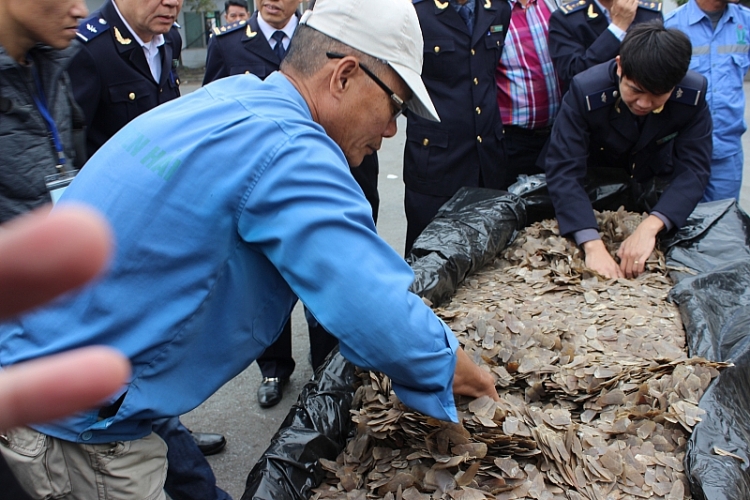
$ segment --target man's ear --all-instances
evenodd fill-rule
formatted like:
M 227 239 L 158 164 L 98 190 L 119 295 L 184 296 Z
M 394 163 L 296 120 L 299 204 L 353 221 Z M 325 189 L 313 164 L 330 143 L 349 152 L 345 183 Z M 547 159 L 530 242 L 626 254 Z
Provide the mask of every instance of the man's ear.
M 349 90 L 353 79 L 357 72 L 359 63 L 355 57 L 351 56 L 347 56 L 337 61 L 331 76 L 329 86 L 331 94 L 334 98 L 339 99 Z
M 620 56 L 621 55 L 617 55 L 615 59 L 616 60 L 617 68 L 617 75 L 618 77 L 622 77 L 622 70 Z

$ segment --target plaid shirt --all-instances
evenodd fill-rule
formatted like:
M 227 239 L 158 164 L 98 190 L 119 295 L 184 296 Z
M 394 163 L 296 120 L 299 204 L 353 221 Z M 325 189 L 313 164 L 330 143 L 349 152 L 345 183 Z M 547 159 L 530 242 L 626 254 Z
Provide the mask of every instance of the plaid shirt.
M 561 98 L 559 82 L 550 57 L 548 46 L 549 19 L 551 12 L 544 0 L 529 0 L 525 8 L 518 0 L 510 0 L 512 8 L 511 19 L 501 59 L 496 71 L 496 82 L 498 90 L 497 102 L 504 125 L 512 125 L 528 129 L 537 129 L 550 126 L 559 108 Z

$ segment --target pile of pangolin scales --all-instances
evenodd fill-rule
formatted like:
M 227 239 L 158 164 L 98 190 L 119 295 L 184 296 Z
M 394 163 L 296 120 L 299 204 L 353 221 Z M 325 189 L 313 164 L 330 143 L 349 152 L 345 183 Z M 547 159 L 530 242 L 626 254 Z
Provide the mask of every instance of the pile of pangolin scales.
M 677 307 L 666 300 L 672 284 L 666 275 L 665 257 L 657 249 L 648 261 L 647 272 L 635 279 L 605 280 L 585 268 L 580 250 L 560 235 L 554 219 L 528 226 L 493 264 L 468 278 L 449 303 L 434 310 L 452 328 L 469 356 L 495 376 L 500 402 L 487 397 L 457 401 L 460 424 L 452 424 L 429 418 L 402 405 L 391 390 L 390 380 L 381 374 L 363 371 L 353 410 L 356 433 L 335 461 L 320 459 L 328 478 L 314 492 L 312 499 L 498 499 L 681 499 L 690 497 L 683 466 L 686 444 L 694 425 L 701 419 L 700 397 L 724 365 L 686 356 L 684 331 Z M 613 252 L 641 221 L 642 215 L 622 211 L 597 214 L 604 241 Z

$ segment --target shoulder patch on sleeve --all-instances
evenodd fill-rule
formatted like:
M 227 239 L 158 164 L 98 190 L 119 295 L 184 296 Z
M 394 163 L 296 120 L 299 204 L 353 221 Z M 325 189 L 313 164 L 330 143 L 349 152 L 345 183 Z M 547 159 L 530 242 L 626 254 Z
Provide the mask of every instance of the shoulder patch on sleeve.
M 560 6 L 560 10 L 566 15 L 584 9 L 588 3 L 587 0 L 569 0 L 564 2 Z
M 652 1 L 648 0 L 638 0 L 638 7 L 657 12 L 662 12 L 663 2 L 660 0 L 656 0 Z
M 669 99 L 671 101 L 692 106 L 696 106 L 699 102 L 701 98 L 702 90 L 705 86 L 705 77 L 692 71 L 688 71 L 688 72 L 681 82 L 675 87 Z
M 613 86 L 609 88 L 592 93 L 585 97 L 586 106 L 588 111 L 593 111 L 615 103 L 619 95 L 618 88 Z
M 90 41 L 110 28 L 110 24 L 102 17 L 97 14 L 88 18 L 80 23 L 77 34 L 78 38 L 85 43 Z
M 213 34 L 217 36 L 221 36 L 238 30 L 244 28 L 247 23 L 247 20 L 242 20 L 225 26 L 213 28 Z

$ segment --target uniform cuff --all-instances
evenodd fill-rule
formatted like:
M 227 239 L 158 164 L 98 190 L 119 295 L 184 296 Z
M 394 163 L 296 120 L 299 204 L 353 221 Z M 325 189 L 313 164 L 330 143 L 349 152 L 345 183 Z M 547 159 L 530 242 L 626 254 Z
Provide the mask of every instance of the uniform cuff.
M 652 211 L 651 214 L 652 215 L 658 218 L 663 222 L 665 226 L 664 230 L 667 232 L 671 230 L 674 226 L 674 225 L 666 216 L 661 213 L 657 211 Z
M 608 27 L 608 28 L 621 43 L 626 35 L 626 31 L 623 30 L 618 27 L 612 23 L 610 23 Z
M 598 230 L 593 228 L 589 228 L 585 229 L 579 230 L 573 233 L 574 240 L 576 241 L 576 244 L 580 246 L 584 243 L 589 241 L 601 239 Z

